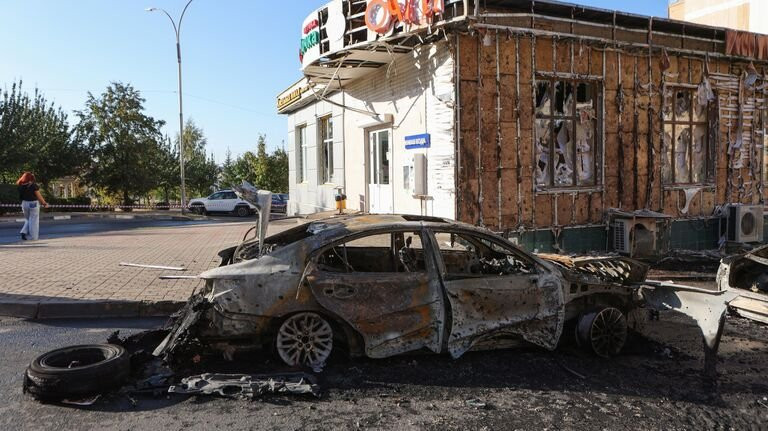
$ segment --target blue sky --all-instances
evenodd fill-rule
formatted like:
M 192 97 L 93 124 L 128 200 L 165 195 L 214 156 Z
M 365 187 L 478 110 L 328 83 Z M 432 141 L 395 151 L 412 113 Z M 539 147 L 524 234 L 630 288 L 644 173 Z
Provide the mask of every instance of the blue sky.
M 83 108 L 88 90 L 98 96 L 112 80 L 130 83 L 141 91 L 149 114 L 166 122 L 165 132 L 174 136 L 178 130 L 177 79 L 174 35 L 168 18 L 158 12 L 148 13 L 143 9 L 153 6 L 167 9 L 174 16 L 178 16 L 187 0 L 0 0 L 0 47 L 0 85 L 7 88 L 15 80 L 22 79 L 27 90 L 38 87 L 45 95 L 69 112 Z M 302 21 L 311 11 L 324 4 L 326 0 L 195 0 L 189 8 L 182 27 L 182 42 L 184 71 L 185 117 L 191 117 L 206 132 L 211 150 L 221 162 L 228 147 L 235 154 L 254 149 L 258 134 L 265 133 L 270 147 L 280 146 L 287 134 L 286 118 L 275 114 L 275 96 L 300 77 L 298 57 L 299 35 Z M 667 0 L 622 1 L 582 0 L 575 3 L 648 15 L 667 16 Z

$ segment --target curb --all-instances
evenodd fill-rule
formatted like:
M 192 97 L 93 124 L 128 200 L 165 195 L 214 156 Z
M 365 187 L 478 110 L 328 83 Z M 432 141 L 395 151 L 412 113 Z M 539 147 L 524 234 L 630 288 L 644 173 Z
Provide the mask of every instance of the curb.
M 131 318 L 154 317 L 168 317 L 183 307 L 187 302 L 169 301 L 152 302 L 148 301 L 135 302 L 129 301 L 89 301 L 62 300 L 58 301 L 0 301 L 0 316 L 36 320 L 81 318 L 85 319 L 106 318 Z
M 206 217 L 196 217 L 177 215 L 159 215 L 155 214 L 151 215 L 133 214 L 69 214 L 67 215 L 41 215 L 39 220 L 53 220 L 58 221 L 62 220 L 83 219 L 113 219 L 120 220 L 143 219 L 150 219 L 162 221 L 203 221 L 209 219 Z M 22 223 L 26 220 L 22 218 L 0 218 L 0 223 Z

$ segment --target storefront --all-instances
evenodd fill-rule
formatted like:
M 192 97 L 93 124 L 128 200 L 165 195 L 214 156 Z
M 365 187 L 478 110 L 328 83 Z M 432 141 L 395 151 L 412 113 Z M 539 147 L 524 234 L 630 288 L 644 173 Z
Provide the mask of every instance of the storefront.
M 768 39 L 754 34 L 543 1 L 434 1 L 337 0 L 314 12 L 302 26 L 301 58 L 305 79 L 279 96 L 280 112 L 288 115 L 291 138 L 291 188 L 292 212 L 305 213 L 332 209 L 337 187 L 346 191 L 349 207 L 368 212 L 410 213 L 454 218 L 503 232 L 532 249 L 574 251 L 613 249 L 619 238 L 617 216 L 650 230 L 652 249 L 715 247 L 729 223 L 718 211 L 728 212 L 728 204 L 743 204 L 736 211 L 761 219 L 768 173 L 765 156 L 768 101 L 764 69 L 768 55 Z M 762 221 L 749 236 L 731 241 L 762 240 Z M 631 242 L 641 235 L 630 227 L 625 236 Z

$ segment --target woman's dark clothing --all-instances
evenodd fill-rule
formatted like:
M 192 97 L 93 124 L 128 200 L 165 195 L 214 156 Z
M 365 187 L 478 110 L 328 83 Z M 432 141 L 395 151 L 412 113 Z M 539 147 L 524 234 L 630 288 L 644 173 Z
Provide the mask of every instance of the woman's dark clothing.
M 19 191 L 19 199 L 22 201 L 37 201 L 37 196 L 36 198 L 35 192 L 39 190 L 39 187 L 34 183 L 29 183 L 27 184 L 23 184 L 18 187 Z

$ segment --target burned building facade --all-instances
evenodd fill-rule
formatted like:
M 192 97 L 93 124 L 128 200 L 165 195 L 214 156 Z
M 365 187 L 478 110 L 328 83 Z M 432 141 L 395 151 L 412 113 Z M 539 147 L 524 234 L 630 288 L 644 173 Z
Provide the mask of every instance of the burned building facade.
M 577 252 L 614 249 L 632 254 L 662 254 L 670 248 L 715 249 L 722 238 L 746 242 L 762 242 L 768 163 L 765 144 L 768 125 L 768 84 L 765 79 L 768 42 L 760 35 L 546 1 L 337 1 L 316 12 L 319 34 L 316 55 L 303 58 L 305 80 L 280 96 L 280 111 L 289 115 L 293 140 L 313 139 L 296 135 L 298 121 L 325 105 L 338 127 L 333 189 L 342 189 L 350 198 L 350 207 L 369 212 L 415 213 L 453 218 L 502 232 L 530 250 Z M 291 154 L 291 196 L 294 212 L 313 212 L 325 182 L 306 183 L 306 160 L 329 158 L 327 149 L 301 154 L 301 144 Z M 370 186 L 387 177 L 386 205 L 380 205 L 382 191 Z M 387 149 L 380 150 L 376 130 L 387 130 Z

